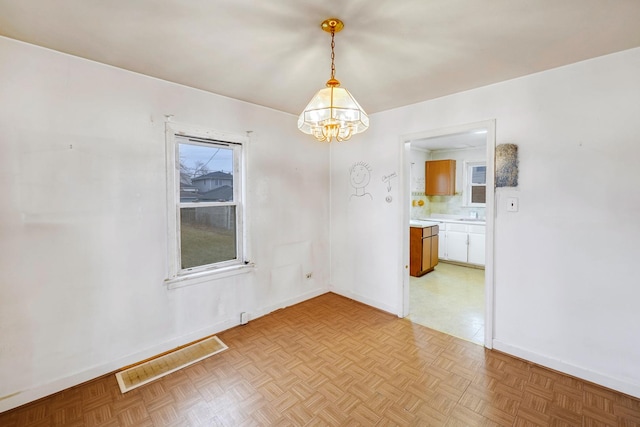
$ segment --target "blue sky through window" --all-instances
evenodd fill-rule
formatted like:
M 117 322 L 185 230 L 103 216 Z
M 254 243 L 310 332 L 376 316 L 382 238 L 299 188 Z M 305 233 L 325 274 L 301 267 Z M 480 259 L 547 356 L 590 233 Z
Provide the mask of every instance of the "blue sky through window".
M 181 168 L 181 172 L 185 172 L 192 178 L 212 172 L 221 171 L 231 174 L 233 173 L 233 150 L 224 146 L 186 143 L 179 143 L 179 153 Z

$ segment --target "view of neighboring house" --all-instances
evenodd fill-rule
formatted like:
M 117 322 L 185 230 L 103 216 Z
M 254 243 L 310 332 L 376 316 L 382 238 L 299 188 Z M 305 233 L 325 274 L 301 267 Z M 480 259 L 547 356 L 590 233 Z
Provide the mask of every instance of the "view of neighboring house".
M 212 172 L 192 179 L 192 184 L 197 188 L 200 193 L 204 193 L 226 185 L 231 187 L 233 178 L 232 174 L 220 171 Z
M 199 189 L 193 185 L 192 186 L 191 178 L 185 173 L 180 172 L 180 202 L 194 202 L 198 201 L 198 197 L 197 193 Z
M 216 201 L 220 202 L 227 201 L 231 201 L 233 194 L 233 188 L 229 185 L 224 185 L 204 193 L 198 194 L 198 201 Z
M 180 202 L 216 201 L 220 202 L 232 200 L 233 192 L 233 178 L 232 174 L 221 171 L 212 172 L 193 178 L 189 178 L 182 174 L 180 180 Z

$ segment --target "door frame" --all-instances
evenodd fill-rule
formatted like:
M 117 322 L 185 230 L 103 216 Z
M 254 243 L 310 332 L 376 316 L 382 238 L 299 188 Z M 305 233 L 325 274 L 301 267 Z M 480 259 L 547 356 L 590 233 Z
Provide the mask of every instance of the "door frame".
M 442 128 L 437 128 L 414 133 L 401 135 L 399 139 L 401 167 L 403 172 L 403 199 L 401 220 L 402 234 L 402 262 L 403 267 L 402 293 L 401 297 L 402 305 L 400 316 L 405 318 L 409 313 L 410 280 L 409 275 L 409 228 L 411 199 L 410 194 L 410 160 L 409 153 L 411 141 L 421 139 L 462 133 L 477 130 L 486 129 L 486 160 L 487 172 L 486 179 L 487 183 L 486 204 L 485 211 L 486 215 L 485 268 L 485 320 L 484 347 L 493 348 L 494 300 L 494 254 L 495 220 L 496 211 L 495 204 L 495 150 L 496 120 L 494 119 Z

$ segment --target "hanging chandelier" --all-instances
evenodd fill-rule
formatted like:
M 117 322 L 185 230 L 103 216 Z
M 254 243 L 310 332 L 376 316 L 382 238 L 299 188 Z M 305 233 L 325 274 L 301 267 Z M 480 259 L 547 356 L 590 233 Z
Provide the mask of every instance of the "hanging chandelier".
M 326 82 L 326 87 L 318 91 L 300 115 L 298 121 L 298 128 L 303 132 L 314 136 L 317 140 L 330 142 L 334 139 L 338 141 L 347 141 L 352 135 L 363 132 L 369 127 L 369 117 L 347 89 L 340 87 L 340 83 L 335 77 L 334 51 L 335 45 L 334 39 L 335 33 L 341 31 L 344 26 L 343 22 L 336 18 L 331 18 L 324 21 L 321 26 L 323 30 L 331 34 L 331 78 Z

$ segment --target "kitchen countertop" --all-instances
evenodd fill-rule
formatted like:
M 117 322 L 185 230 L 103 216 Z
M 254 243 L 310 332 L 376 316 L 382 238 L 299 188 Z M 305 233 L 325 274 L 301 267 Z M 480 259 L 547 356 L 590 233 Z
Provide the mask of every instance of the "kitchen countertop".
M 449 223 L 454 223 L 476 225 L 486 225 L 486 221 L 484 219 L 466 218 L 423 218 L 425 219 L 410 220 L 410 225 L 414 227 L 422 227 L 422 228 L 430 226 L 437 225 L 444 222 Z M 420 225 L 422 224 L 429 224 L 427 225 Z
M 426 220 L 410 220 L 410 227 L 419 228 L 423 228 L 440 225 L 439 224 L 439 222 L 430 221 Z

